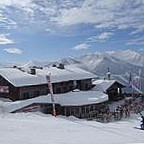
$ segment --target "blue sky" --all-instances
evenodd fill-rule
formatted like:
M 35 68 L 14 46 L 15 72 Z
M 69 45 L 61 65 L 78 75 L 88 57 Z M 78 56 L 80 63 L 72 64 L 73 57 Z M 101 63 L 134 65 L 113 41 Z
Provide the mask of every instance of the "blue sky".
M 0 61 L 11 62 L 27 62 L 31 60 L 46 61 L 51 61 L 58 60 L 62 58 L 71 56 L 74 57 L 89 53 L 92 53 L 96 51 L 109 51 L 113 50 L 126 49 L 143 50 L 144 46 L 144 0 L 75 0 L 22 0 L 24 1 L 16 0 L 5 0 L 0 2 Z

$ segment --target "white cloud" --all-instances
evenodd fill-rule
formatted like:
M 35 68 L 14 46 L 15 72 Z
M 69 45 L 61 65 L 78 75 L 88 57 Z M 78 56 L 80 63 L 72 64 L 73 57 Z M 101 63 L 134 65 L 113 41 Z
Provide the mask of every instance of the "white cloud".
M 24 1 L 18 0 L 2 0 L 1 2 L 0 0 L 0 5 L 8 6 L 15 5 L 26 6 L 32 3 L 30 2 L 33 0 L 22 0 Z
M 46 32 L 50 34 L 54 34 L 56 31 L 53 29 L 48 28 L 44 30 L 46 31 Z
M 7 33 L 6 35 L 2 34 L 0 34 L 0 45 L 11 44 L 15 43 L 14 42 L 14 41 L 7 37 Z
M 7 20 L 3 21 L 3 24 L 0 23 L 0 27 L 0 28 L 5 29 L 18 29 L 18 31 L 23 31 L 25 32 L 30 30 L 33 31 L 44 30 L 51 24 L 50 19 L 50 17 L 56 14 L 57 7 L 55 3 L 53 0 L 49 0 L 47 1 L 43 0 L 37 1 L 39 0 L 3 0 L 5 1 L 0 1 L 0 21 L 1 23 L 2 18 L 4 18 Z
M 59 14 L 54 17 L 51 18 L 51 20 L 62 26 L 68 26 L 80 24 L 94 24 L 96 29 L 106 28 L 110 28 L 110 27 L 119 29 L 119 30 L 123 29 L 127 29 L 131 28 L 135 31 L 144 31 L 143 22 L 144 24 L 144 1 L 142 0 L 134 1 L 136 0 L 126 0 L 128 1 L 122 0 L 85 0 L 81 6 L 77 6 L 67 9 L 61 9 Z
M 137 38 L 127 41 L 129 42 L 125 43 L 128 45 L 144 45 L 144 36 L 142 36 Z
M 95 24 L 107 22 L 112 21 L 114 17 L 114 12 L 112 11 L 115 7 L 116 10 L 116 4 L 120 3 L 119 2 L 112 0 L 112 2 L 107 0 L 85 0 L 81 6 L 79 7 L 76 6 L 68 9 L 61 9 L 60 14 L 53 18 L 51 19 L 53 20 L 57 22 L 57 23 L 61 25 L 66 26 L 77 24 L 81 24 L 83 23 L 85 24 L 90 23 Z
M 7 48 L 3 50 L 6 52 L 12 54 L 22 54 L 22 51 L 20 49 L 16 48 Z
M 1 0 L 0 5 L 2 9 L 0 13 L 0 23 L 2 19 L 6 23 L 9 19 L 13 24 L 18 25 L 21 29 L 25 26 L 31 26 L 31 28 L 41 26 L 44 30 L 49 29 L 49 25 L 53 26 L 54 25 L 61 29 L 65 26 L 72 26 L 82 24 L 90 24 L 97 29 L 105 29 L 114 28 L 120 30 L 125 30 L 130 28 L 132 29 L 131 34 L 136 34 L 144 31 L 144 0 L 107 0 L 60 0 L 56 1 L 52 0 L 22 0 Z M 12 5 L 12 9 L 8 8 Z M 6 14 L 4 13 L 6 10 Z M 37 29 L 39 28 L 35 28 L 35 30 Z
M 144 51 L 144 48 L 140 48 L 139 51 Z
M 87 42 L 104 42 L 112 36 L 114 34 L 111 32 L 104 32 L 98 35 L 94 36 L 93 36 L 87 39 Z
M 86 50 L 90 48 L 90 45 L 83 43 L 85 44 L 80 44 L 72 48 L 74 50 L 80 51 L 81 50 Z
M 0 29 L 4 30 L 2 29 L 6 30 L 4 29 L 9 30 L 12 28 L 16 28 L 17 27 L 17 23 L 11 19 L 7 17 L 7 16 L 3 14 L 2 10 L 0 10 Z M 1 6 L 1 5 L 0 4 L 0 6 Z
M 56 22 L 60 25 L 63 26 L 67 26 L 79 24 L 91 24 L 100 23 L 104 21 L 105 20 L 112 20 L 113 16 L 113 14 L 111 13 L 107 13 L 107 11 L 103 9 L 103 10 L 96 9 L 95 4 L 92 3 L 90 6 L 85 4 L 85 3 L 81 6 L 83 7 L 74 7 L 70 9 L 63 9 L 59 12 L 62 12 L 56 17 L 52 17 L 51 20 Z M 105 14 L 102 14 L 103 13 Z

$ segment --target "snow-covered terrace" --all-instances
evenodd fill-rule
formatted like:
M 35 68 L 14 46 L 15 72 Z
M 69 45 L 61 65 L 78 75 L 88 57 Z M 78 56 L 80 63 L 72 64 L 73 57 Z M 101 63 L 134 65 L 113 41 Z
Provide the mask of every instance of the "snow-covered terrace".
M 108 100 L 108 96 L 105 94 L 99 91 L 81 91 L 77 92 L 71 92 L 63 94 L 58 95 L 54 96 L 56 97 L 56 102 L 57 100 L 59 104 L 60 103 L 63 106 L 79 106 L 93 104 L 100 103 Z
M 108 100 L 108 95 L 105 94 L 99 91 L 81 91 L 77 92 L 71 92 L 63 94 L 56 94 L 54 95 L 55 103 L 60 104 L 62 106 L 80 106 L 84 105 L 95 104 L 104 102 Z M 2 107 L 6 109 L 6 111 L 11 112 L 15 111 L 22 108 L 30 105 L 36 103 L 43 103 L 52 104 L 50 95 L 44 95 L 46 96 L 41 96 L 34 98 L 26 100 L 19 101 L 13 102 L 4 102 L 0 104 L 1 106 Z

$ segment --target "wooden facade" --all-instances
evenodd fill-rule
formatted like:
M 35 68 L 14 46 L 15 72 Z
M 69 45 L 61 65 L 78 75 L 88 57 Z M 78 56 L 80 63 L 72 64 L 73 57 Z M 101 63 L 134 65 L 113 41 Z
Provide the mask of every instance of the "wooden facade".
M 113 82 L 115 83 L 106 90 L 106 94 L 108 94 L 110 102 L 111 101 L 116 101 L 121 99 L 125 97 L 124 96 L 122 92 L 122 88 L 126 87 L 120 83 L 116 81 L 117 82 Z
M 108 107 L 108 106 L 107 102 L 102 102 L 104 103 L 93 104 L 77 106 L 62 106 L 58 104 L 55 104 L 56 112 L 57 115 L 72 116 L 74 116 L 81 119 L 98 119 L 101 113 L 102 114 L 107 113 Z M 42 112 L 46 114 L 54 114 L 52 113 L 53 111 L 52 104 L 44 103 L 34 103 L 32 104 L 15 111 L 13 111 L 13 113 L 18 112 L 33 112 L 38 111 Z
M 5 97 L 10 99 L 14 101 L 17 100 L 22 100 L 32 98 L 43 95 L 47 95 L 49 93 L 48 86 L 47 84 L 34 85 L 26 86 L 16 87 L 10 83 L 10 82 L 1 76 L 0 77 L 0 86 L 7 86 L 9 88 L 9 92 L 0 92 L 0 97 Z M 53 83 L 53 90 L 54 94 L 59 94 L 69 92 L 73 90 L 73 89 L 88 90 L 92 88 L 92 84 L 91 79 L 86 79 L 82 80 L 72 81 L 61 82 Z
M 0 97 L 8 98 L 12 100 L 18 100 L 19 98 L 19 88 L 15 87 L 5 79 L 1 76 L 0 77 L 0 86 L 7 86 L 8 88 L 8 92 L 0 92 Z
M 66 116 L 74 116 L 80 118 L 84 118 L 82 119 L 86 118 L 87 119 L 95 117 L 95 118 L 99 116 L 98 115 L 101 113 L 105 113 L 107 111 L 106 106 L 107 108 L 107 102 L 102 102 L 104 103 L 93 104 L 78 106 L 63 106 L 62 109 L 62 114 Z
M 0 92 L 0 97 L 7 98 L 8 98 L 14 101 L 17 100 L 22 100 L 36 97 L 41 95 L 45 95 L 48 94 L 48 88 L 46 84 L 40 85 L 29 86 L 17 87 L 14 86 L 9 82 L 1 76 L 0 77 L 0 86 L 6 86 L 10 89 L 8 91 L 10 92 Z
M 70 80 L 72 81 L 61 82 L 57 83 L 53 83 L 53 90 L 54 94 L 57 94 L 69 92 L 75 89 L 78 89 L 83 91 L 90 90 L 92 87 L 92 83 L 91 79 L 83 79 L 85 80 L 80 80 L 74 81 Z

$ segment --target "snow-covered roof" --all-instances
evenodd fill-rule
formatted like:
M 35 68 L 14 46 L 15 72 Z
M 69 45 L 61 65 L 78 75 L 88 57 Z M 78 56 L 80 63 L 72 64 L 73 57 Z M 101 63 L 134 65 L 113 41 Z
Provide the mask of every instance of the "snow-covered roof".
M 77 80 L 86 79 L 99 77 L 89 72 L 74 66 L 70 65 L 71 66 L 65 66 L 65 68 L 64 69 L 60 69 L 56 67 L 46 67 L 42 69 L 37 69 L 36 72 L 38 74 L 44 75 L 46 76 L 50 74 L 51 74 L 51 79 L 52 83 L 66 81 L 73 80 Z
M 52 83 L 67 81 L 72 80 L 76 80 L 87 79 L 97 77 L 97 76 L 91 73 L 76 67 L 72 66 L 71 67 L 67 67 L 64 69 L 60 69 L 55 67 L 40 69 L 36 69 L 36 75 L 29 74 L 28 72 L 24 72 L 16 68 L 1 68 L 0 71 L 0 75 L 2 76 L 13 85 L 17 87 L 27 86 L 34 85 L 45 84 L 47 83 L 46 78 L 46 76 L 51 74 L 51 79 Z
M 92 83 L 95 85 L 97 85 L 91 90 L 98 91 L 106 92 L 106 90 L 110 87 L 116 82 L 118 81 L 115 80 L 97 80 Z
M 55 103 L 60 104 L 62 106 L 80 106 L 84 105 L 95 104 L 104 102 L 108 100 L 108 95 L 105 94 L 99 91 L 81 91 L 77 92 L 71 92 L 63 94 L 56 94 L 54 95 Z M 3 102 L 3 107 L 5 107 L 6 108 L 8 112 L 12 112 L 25 107 L 34 103 L 45 103 L 52 104 L 50 95 L 44 95 L 46 96 L 41 96 L 34 98 L 20 101 L 10 102 Z
M 108 95 L 104 94 L 103 92 L 97 91 L 82 91 L 78 92 L 71 92 L 63 94 L 58 95 L 60 96 L 55 96 L 57 101 L 63 106 L 78 106 L 92 104 L 100 103 L 108 100 Z
M 16 68 L 3 68 L 1 69 L 0 70 L 0 75 L 2 76 L 13 85 L 17 87 L 25 86 L 34 85 L 44 84 L 46 83 L 46 79 L 45 76 L 41 75 L 32 75 L 26 72 L 24 72 Z

